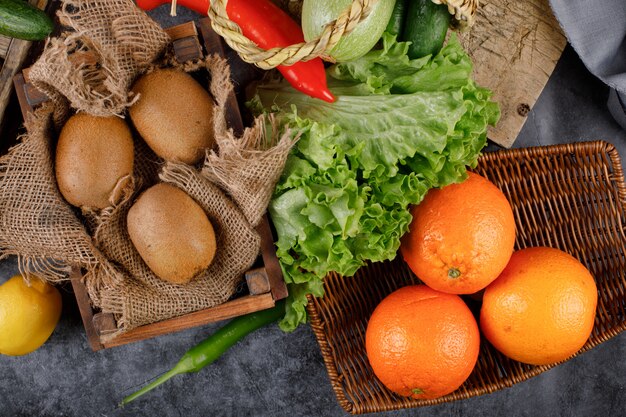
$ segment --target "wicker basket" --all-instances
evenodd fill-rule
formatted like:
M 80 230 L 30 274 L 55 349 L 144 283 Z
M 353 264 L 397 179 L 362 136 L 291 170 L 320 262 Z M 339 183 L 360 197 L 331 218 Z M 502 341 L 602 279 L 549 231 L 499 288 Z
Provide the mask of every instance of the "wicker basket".
M 282 65 L 292 65 L 300 61 L 306 61 L 319 57 L 329 59 L 327 52 L 331 50 L 343 36 L 348 34 L 363 20 L 368 16 L 373 6 L 379 0 L 356 0 L 335 20 L 326 25 L 319 37 L 308 42 L 292 45 L 282 48 L 262 49 L 243 35 L 239 26 L 229 19 L 226 10 L 227 0 L 217 0 L 212 2 L 208 11 L 214 31 L 224 38 L 227 44 L 239 54 L 244 61 L 254 64 L 263 69 L 270 69 Z M 456 25 L 463 29 L 468 28 L 473 24 L 479 0 L 432 0 L 435 4 L 446 4 L 450 13 L 455 17 L 454 21 Z M 301 0 L 280 0 L 286 10 L 287 3 L 301 3 Z
M 595 325 L 591 336 L 579 354 L 619 334 L 626 326 L 626 192 L 621 163 L 616 149 L 605 141 L 495 152 L 481 156 L 477 172 L 493 181 L 505 194 L 512 205 L 517 225 L 516 249 L 532 246 L 549 246 L 561 249 L 575 256 L 588 267 L 596 280 L 599 295 Z M 374 375 L 365 353 L 365 333 L 368 320 L 374 308 L 387 295 L 399 287 L 419 282 L 401 259 L 392 262 L 373 264 L 363 268 L 352 279 L 331 275 L 325 281 L 326 295 L 321 299 L 310 299 L 308 311 L 337 399 L 345 410 L 354 414 L 384 411 L 442 403 L 493 392 L 535 376 L 556 365 L 532 366 L 508 359 L 483 340 L 477 364 L 469 379 L 454 393 L 435 400 L 419 401 L 398 396 L 386 389 Z M 481 304 L 477 301 L 467 297 L 468 306 L 477 314 Z

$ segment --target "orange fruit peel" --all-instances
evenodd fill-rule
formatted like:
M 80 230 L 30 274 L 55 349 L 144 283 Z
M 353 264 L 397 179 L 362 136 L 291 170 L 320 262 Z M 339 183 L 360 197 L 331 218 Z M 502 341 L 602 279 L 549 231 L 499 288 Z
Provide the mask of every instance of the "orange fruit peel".
M 597 287 L 591 274 L 576 258 L 558 249 L 543 247 L 532 247 L 515 252 L 504 271 L 484 292 L 480 318 L 480 325 L 484 335 L 495 348 L 508 357 L 521 362 L 534 365 L 544 365 L 563 361 L 574 354 L 583 347 L 592 332 L 597 304 Z
M 370 319 L 366 333 L 366 352 L 374 373 L 387 388 L 401 395 L 417 399 L 433 399 L 450 393 L 457 389 L 470 376 L 478 357 L 480 338 L 477 323 L 469 309 L 458 296 L 436 291 L 423 285 L 403 287 L 389 295 L 377 306 Z
M 491 182 L 477 174 L 469 172 L 467 180 L 459 184 L 453 184 L 440 189 L 430 190 L 420 204 L 411 209 L 413 219 L 408 232 L 402 239 L 400 250 L 403 257 L 412 271 L 427 285 L 439 291 L 456 294 L 471 294 L 483 289 L 499 275 L 505 267 L 513 251 L 515 240 L 515 221 L 512 209 L 504 194 Z

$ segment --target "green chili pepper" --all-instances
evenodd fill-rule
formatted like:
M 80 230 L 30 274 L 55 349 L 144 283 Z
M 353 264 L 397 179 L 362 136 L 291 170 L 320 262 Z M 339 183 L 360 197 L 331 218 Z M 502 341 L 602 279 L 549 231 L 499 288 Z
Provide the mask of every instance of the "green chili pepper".
M 125 405 L 160 385 L 174 376 L 179 374 L 196 372 L 215 361 L 227 350 L 237 342 L 250 333 L 282 318 L 285 313 L 285 302 L 282 300 L 277 302 L 273 308 L 253 313 L 235 318 L 197 345 L 188 350 L 174 367 L 145 387 L 123 399 L 120 405 Z

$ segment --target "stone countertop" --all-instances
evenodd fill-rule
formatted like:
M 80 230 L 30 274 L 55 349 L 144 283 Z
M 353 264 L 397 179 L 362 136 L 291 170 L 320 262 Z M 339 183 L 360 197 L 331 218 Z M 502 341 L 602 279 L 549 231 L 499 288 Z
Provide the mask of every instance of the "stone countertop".
M 216 330 L 221 324 L 213 324 L 133 344 L 93 353 L 88 346 L 77 306 L 68 285 L 61 287 L 64 303 L 61 320 L 53 335 L 42 348 L 24 357 L 0 356 L 0 416 L 187 416 L 336 416 L 347 415 L 336 402 L 316 340 L 309 326 L 302 326 L 293 333 L 285 335 L 274 325 L 255 332 L 229 350 L 215 363 L 196 374 L 179 376 L 121 410 L 117 405 L 121 398 L 174 365 L 185 351 Z M 585 416 L 622 415 L 626 406 L 626 334 L 621 334 L 586 353 L 536 377 L 495 393 L 442 405 L 377 414 L 381 416 L 457 416 L 466 415 L 495 416 Z M 572 49 L 568 46 L 513 147 L 524 147 L 602 139 L 614 143 L 622 156 L 626 155 L 626 134 L 612 119 L 605 106 L 609 90 L 587 71 Z M 17 272 L 16 259 L 0 260 L 0 284 Z M 152 14 L 169 26 L 164 7 Z M 182 12 L 172 24 L 188 20 L 195 15 Z M 487 150 L 497 150 L 497 146 L 491 144 Z

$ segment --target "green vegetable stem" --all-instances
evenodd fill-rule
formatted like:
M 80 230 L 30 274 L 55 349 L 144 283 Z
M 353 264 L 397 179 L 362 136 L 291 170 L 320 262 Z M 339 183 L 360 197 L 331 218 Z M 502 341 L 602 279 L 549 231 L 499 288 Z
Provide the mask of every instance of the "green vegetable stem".
M 253 313 L 235 318 L 197 345 L 188 350 L 174 367 L 138 391 L 124 398 L 121 403 L 122 406 L 127 404 L 179 374 L 197 372 L 215 361 L 228 349 L 251 332 L 270 324 L 282 318 L 285 313 L 285 300 L 279 300 L 273 308 Z

